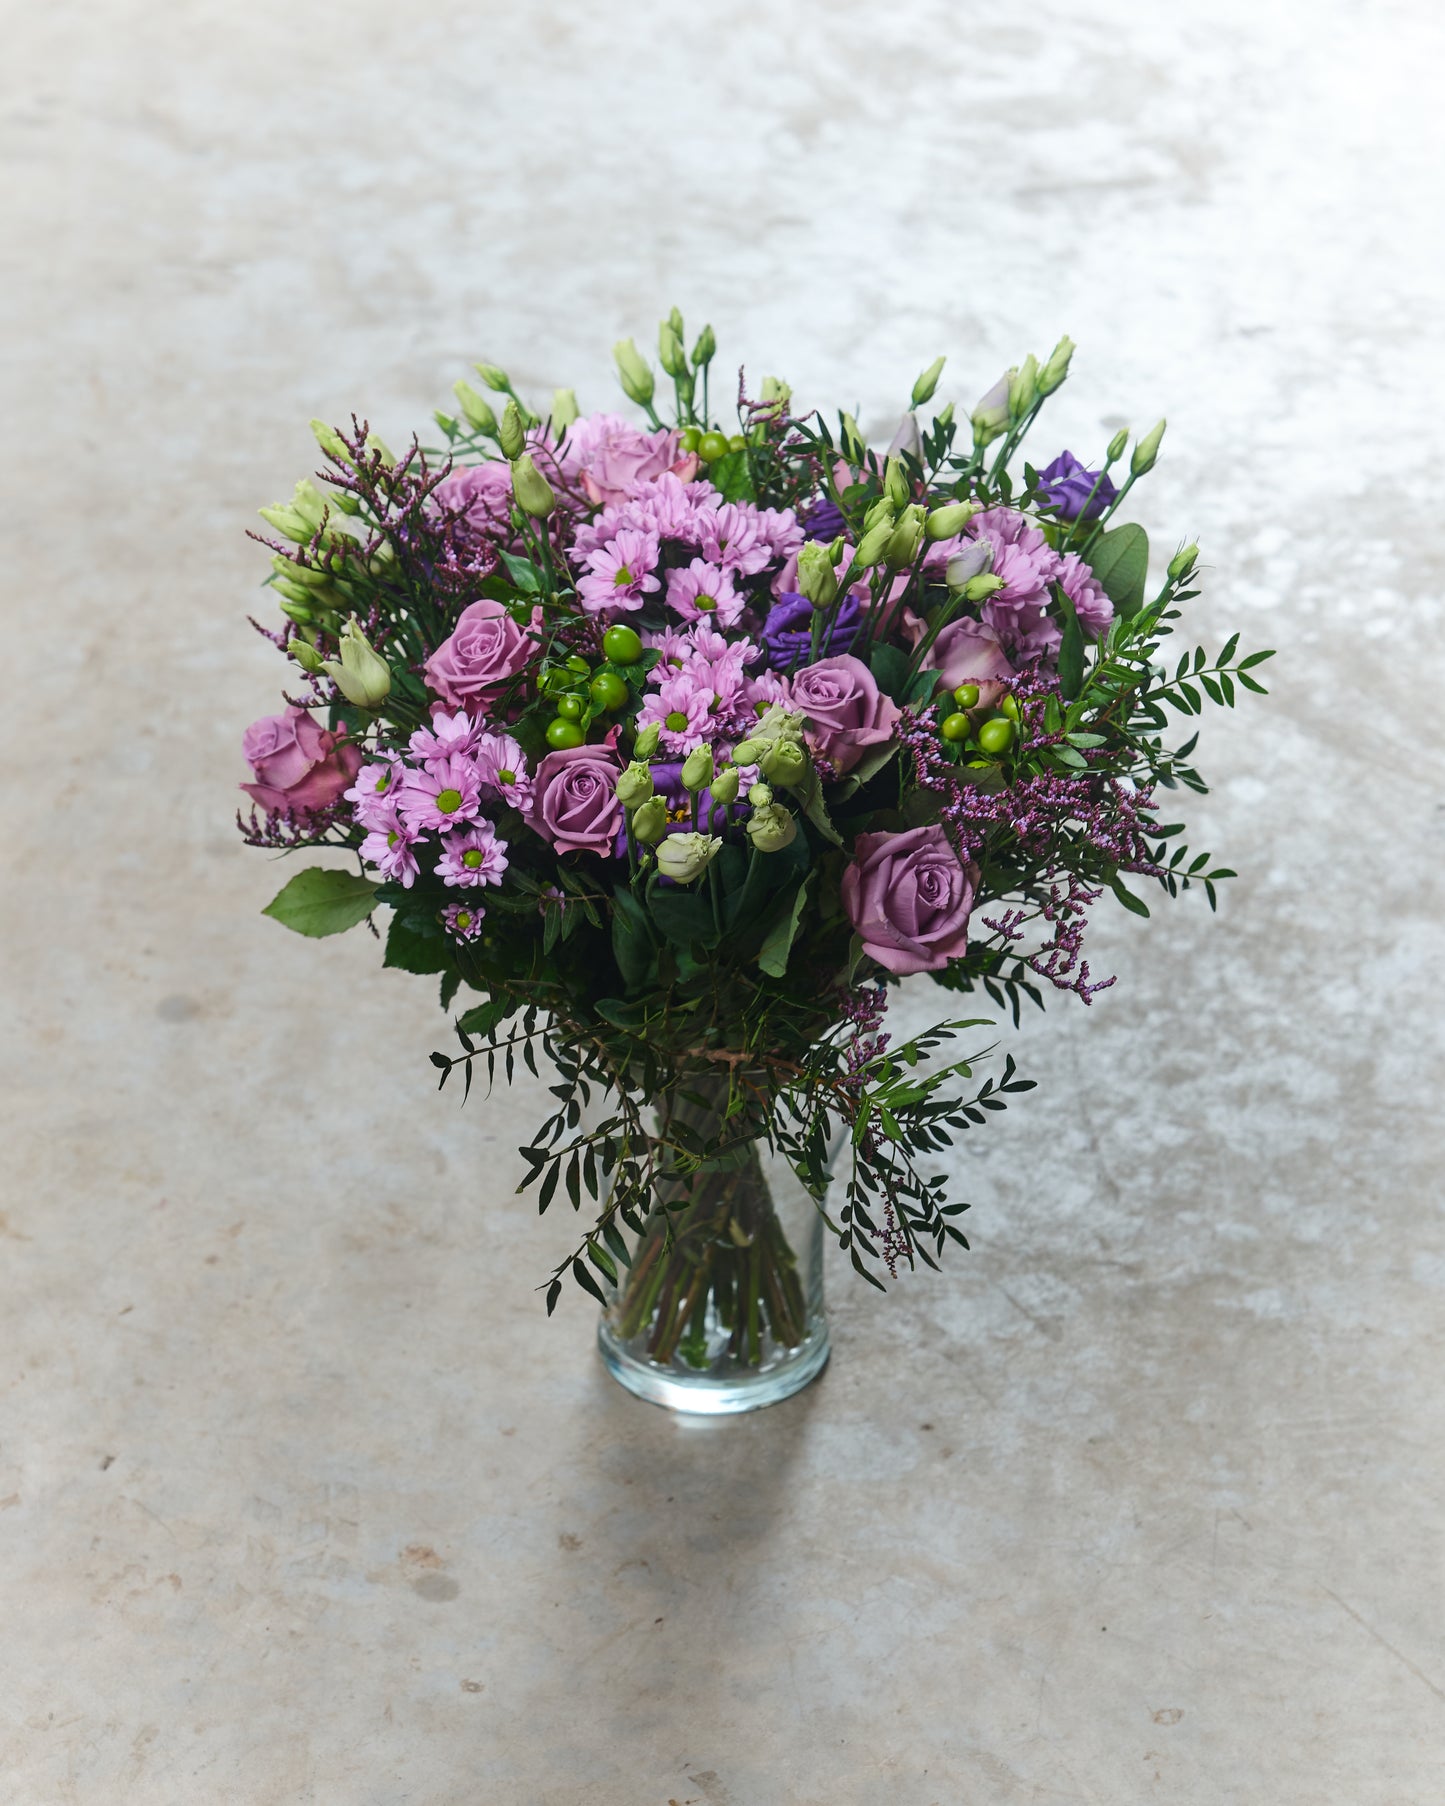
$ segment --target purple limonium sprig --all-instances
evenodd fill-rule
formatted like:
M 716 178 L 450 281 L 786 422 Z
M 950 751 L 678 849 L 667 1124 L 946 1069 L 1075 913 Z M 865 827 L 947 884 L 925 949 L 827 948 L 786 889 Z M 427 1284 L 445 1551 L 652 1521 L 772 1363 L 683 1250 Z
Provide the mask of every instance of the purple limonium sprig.
M 810 602 L 800 594 L 785 591 L 770 610 L 762 630 L 762 638 L 768 650 L 770 661 L 776 670 L 786 671 L 801 663 L 812 662 L 812 626 L 815 612 Z M 849 591 L 842 598 L 833 616 L 820 656 L 824 657 L 848 653 L 862 626 L 861 608 L 856 596 Z
M 1067 521 L 1096 519 L 1117 496 L 1116 487 L 1106 475 L 1088 469 L 1068 451 L 1064 449 L 1054 461 L 1039 472 L 1039 499 L 1041 504 L 1054 510 L 1060 518 Z

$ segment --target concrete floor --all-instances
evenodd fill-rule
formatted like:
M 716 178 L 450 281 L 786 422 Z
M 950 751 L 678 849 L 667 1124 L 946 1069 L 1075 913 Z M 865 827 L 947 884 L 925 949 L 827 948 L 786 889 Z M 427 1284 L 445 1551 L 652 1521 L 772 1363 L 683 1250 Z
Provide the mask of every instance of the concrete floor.
M 1445 781 L 1440 742 L 1441 15 L 1423 0 L 960 8 L 800 4 L 288 5 L 10 3 L 3 19 L 5 570 L 5 1164 L 0 1242 L 0 1798 L 17 1806 L 528 1806 L 1433 1805 L 1445 1797 L 1441 1131 Z M 1041 1088 L 958 1160 L 975 1252 L 880 1299 L 835 1268 L 835 1363 L 810 1394 L 752 1420 L 697 1425 L 629 1400 L 603 1377 L 580 1297 L 548 1324 L 532 1289 L 572 1230 L 513 1197 L 518 1131 L 538 1100 L 437 1098 L 425 1054 L 446 1039 L 430 984 L 385 972 L 364 935 L 312 946 L 259 918 L 278 874 L 231 831 L 241 727 L 276 704 L 277 665 L 241 619 L 266 568 L 243 529 L 313 463 L 306 417 L 360 411 L 401 439 L 478 355 L 611 406 L 608 346 L 676 301 L 738 357 L 887 431 L 917 368 L 947 350 L 946 392 L 969 404 L 1007 362 L 1070 331 L 1082 349 L 1039 449 L 1095 450 L 1119 422 L 1172 421 L 1139 514 L 1167 546 L 1197 534 L 1211 569 L 1199 629 L 1281 647 L 1275 696 L 1207 729 L 1199 837 L 1242 871 L 1214 921 L 1200 903 L 1100 922 L 1094 959 L 1121 979 L 1088 1013 L 1064 999 L 1017 1049 Z M 922 983 L 899 1012 L 920 1025 L 942 1000 Z

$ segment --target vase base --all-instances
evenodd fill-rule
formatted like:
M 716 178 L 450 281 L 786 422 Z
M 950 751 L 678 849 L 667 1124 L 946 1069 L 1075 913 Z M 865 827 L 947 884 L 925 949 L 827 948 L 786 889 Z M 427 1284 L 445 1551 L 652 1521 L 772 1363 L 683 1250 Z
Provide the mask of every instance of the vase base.
M 784 1361 L 760 1371 L 739 1370 L 731 1374 L 691 1373 L 636 1357 L 612 1339 L 604 1323 L 599 1326 L 598 1344 L 602 1359 L 613 1379 L 637 1397 L 674 1411 L 712 1416 L 743 1413 L 775 1404 L 797 1393 L 819 1374 L 828 1361 L 830 1349 L 826 1322 Z

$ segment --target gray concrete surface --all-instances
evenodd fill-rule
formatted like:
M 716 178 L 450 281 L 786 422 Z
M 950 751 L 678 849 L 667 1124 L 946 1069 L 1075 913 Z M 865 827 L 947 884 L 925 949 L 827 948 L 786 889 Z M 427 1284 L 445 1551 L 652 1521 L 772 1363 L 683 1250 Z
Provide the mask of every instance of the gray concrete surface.
M 4 10 L 0 318 L 5 446 L 4 1158 L 0 1253 L 0 1797 L 19 1806 L 526 1806 L 1431 1805 L 1445 1797 L 1445 1650 L 1442 1646 L 1442 814 L 1440 536 L 1442 22 L 1428 4 L 848 5 L 293 5 L 9 3 Z M 882 428 L 919 366 L 948 350 L 946 391 L 969 403 L 1007 362 L 1068 330 L 1082 346 L 1048 440 L 1089 451 L 1119 422 L 1172 421 L 1141 515 L 1168 542 L 1197 533 L 1212 571 L 1198 624 L 1281 647 L 1276 696 L 1205 732 L 1216 787 L 1199 833 L 1244 873 L 1214 922 L 1200 904 L 1101 924 L 1095 957 L 1122 979 L 1088 1014 L 1066 1000 L 1019 1048 L 1041 1090 L 958 1160 L 976 1250 L 880 1300 L 835 1270 L 835 1363 L 812 1393 L 755 1420 L 697 1426 L 632 1401 L 605 1381 L 581 1299 L 547 1324 L 532 1288 L 571 1229 L 512 1197 L 517 1130 L 536 1098 L 438 1099 L 424 1056 L 445 1038 L 429 985 L 384 972 L 364 936 L 313 947 L 258 917 L 277 874 L 230 831 L 241 727 L 275 700 L 277 667 L 240 618 L 265 567 L 241 532 L 311 464 L 306 418 L 358 409 L 401 438 L 477 355 L 608 404 L 608 345 L 675 301 L 749 363 Z M 938 1003 L 924 984 L 902 1011 L 920 1024 Z

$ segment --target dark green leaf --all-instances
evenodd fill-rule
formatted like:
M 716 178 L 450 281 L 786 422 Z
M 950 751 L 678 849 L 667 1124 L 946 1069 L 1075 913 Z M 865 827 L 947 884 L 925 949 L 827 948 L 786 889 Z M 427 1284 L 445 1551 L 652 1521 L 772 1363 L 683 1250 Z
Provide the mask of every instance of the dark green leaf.
M 1144 529 L 1136 523 L 1128 523 L 1104 532 L 1093 544 L 1088 559 L 1096 577 L 1121 616 L 1128 617 L 1136 613 L 1142 604 L 1148 564 L 1148 540 Z
M 1058 672 L 1061 692 L 1067 701 L 1078 695 L 1082 687 L 1084 666 L 1084 644 L 1082 630 L 1073 603 L 1059 585 L 1054 585 L 1055 594 L 1063 619 L 1063 635 L 1058 657 Z
M 810 873 L 799 886 L 786 913 L 780 916 L 767 935 L 758 956 L 758 964 L 763 971 L 773 977 L 783 977 L 791 948 L 797 934 L 811 880 Z
M 416 974 L 438 973 L 447 970 L 452 962 L 451 950 L 439 927 L 423 917 L 398 914 L 393 916 L 388 934 L 383 966 Z
M 707 480 L 718 489 L 724 501 L 751 501 L 755 499 L 755 491 L 746 448 L 728 452 L 706 467 Z
M 1110 881 L 1112 891 L 1123 906 L 1133 913 L 1145 918 L 1149 918 L 1150 910 L 1146 904 L 1126 888 L 1121 879 L 1116 874 Z

